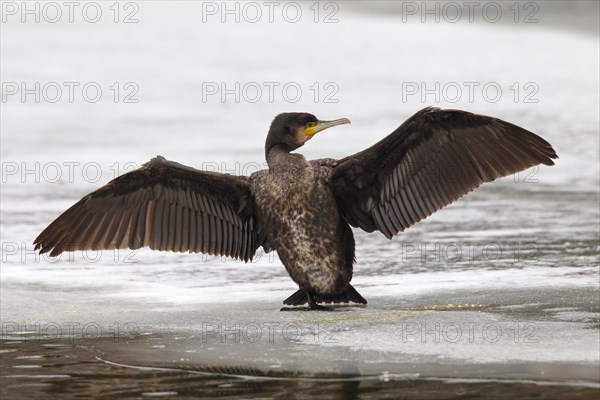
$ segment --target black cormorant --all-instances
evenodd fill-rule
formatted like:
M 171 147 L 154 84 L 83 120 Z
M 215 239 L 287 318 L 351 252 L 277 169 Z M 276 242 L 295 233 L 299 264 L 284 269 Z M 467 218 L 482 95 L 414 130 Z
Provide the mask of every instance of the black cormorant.
M 355 244 L 351 226 L 370 232 L 377 230 L 383 233 L 388 239 L 488 181 L 540 164 L 552 165 L 557 154 L 548 142 L 531 132 L 502 120 L 458 110 L 426 108 L 415 114 L 389 135 L 366 150 L 339 160 L 325 159 L 308 161 L 300 154 L 291 152 L 303 145 L 318 132 L 333 126 L 349 123 L 348 119 L 321 121 L 309 113 L 283 113 L 274 118 L 264 146 L 269 170 L 262 170 L 247 177 L 197 170 L 157 156 L 138 169 L 118 177 L 99 189 L 85 196 L 56 219 L 35 239 L 36 250 L 56 256 L 65 251 L 149 247 L 156 250 L 224 255 L 249 261 L 261 245 L 266 251 L 275 249 L 290 276 L 299 286 L 299 290 L 285 300 L 284 304 L 296 306 L 307 303 L 310 310 L 330 310 L 317 303 L 367 303 L 351 285 Z

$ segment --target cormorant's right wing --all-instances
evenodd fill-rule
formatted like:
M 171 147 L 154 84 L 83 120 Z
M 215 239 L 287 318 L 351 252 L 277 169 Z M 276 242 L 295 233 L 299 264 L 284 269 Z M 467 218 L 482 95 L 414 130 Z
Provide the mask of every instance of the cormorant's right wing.
M 157 156 L 140 168 L 118 177 L 99 189 L 87 195 L 54 220 L 34 241 L 35 249 L 42 253 L 50 252 L 50 256 L 56 256 L 65 251 L 125 248 L 136 249 L 147 245 L 150 249 L 180 252 L 201 252 L 216 255 L 225 255 L 249 261 L 261 243 L 254 213 L 254 201 L 247 178 L 212 172 L 200 171 Z
M 359 227 L 369 232 L 379 229 L 388 239 L 473 190 L 484 182 L 491 181 L 541 163 L 551 165 L 557 156 L 551 145 L 540 137 L 520 127 L 498 119 L 457 110 L 441 110 L 437 108 L 427 108 L 416 113 L 392 133 L 370 148 L 336 162 L 330 182 L 330 186 L 345 218 L 352 226 Z

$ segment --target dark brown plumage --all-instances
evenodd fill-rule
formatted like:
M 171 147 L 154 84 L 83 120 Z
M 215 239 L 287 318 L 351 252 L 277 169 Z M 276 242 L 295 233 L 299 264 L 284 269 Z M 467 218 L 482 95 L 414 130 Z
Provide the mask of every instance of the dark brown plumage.
M 246 261 L 250 261 L 258 247 L 277 250 L 289 274 L 301 289 L 283 302 L 289 305 L 309 304 L 309 309 L 327 309 L 316 304 L 320 302 L 366 302 L 350 284 L 354 259 L 354 239 L 348 224 L 370 232 L 378 230 L 390 238 L 486 182 L 514 173 L 538 164 L 552 165 L 557 154 L 548 142 L 527 130 L 498 119 L 457 110 L 427 108 L 418 112 L 383 140 L 363 151 L 340 160 L 326 159 L 307 162 L 301 154 L 289 153 L 311 139 L 318 131 L 350 121 L 345 119 L 327 122 L 305 113 L 282 113 L 273 120 L 266 142 L 265 151 L 269 169 L 244 177 L 197 170 L 157 156 L 137 170 L 123 175 L 84 197 L 52 222 L 34 241 L 37 251 L 55 256 L 65 251 L 149 247 L 156 250 L 226 255 Z
M 50 251 L 50 256 L 56 256 L 65 251 L 92 249 L 138 248 L 147 246 L 155 250 L 164 250 L 180 252 L 201 252 L 219 255 L 228 255 L 248 262 L 261 244 L 255 224 L 252 196 L 247 178 L 196 170 L 157 156 L 139 169 L 120 176 L 105 186 L 85 196 L 49 225 L 34 241 L 41 254 Z
M 434 108 L 427 108 L 418 112 L 388 136 L 368 149 L 338 161 L 331 179 L 331 187 L 347 220 L 352 226 L 359 227 L 368 232 L 379 230 L 389 238 L 451 203 L 486 182 L 523 170 L 538 164 L 553 165 L 553 159 L 558 157 L 551 145 L 540 137 L 520 127 L 498 119 L 457 110 L 441 110 Z

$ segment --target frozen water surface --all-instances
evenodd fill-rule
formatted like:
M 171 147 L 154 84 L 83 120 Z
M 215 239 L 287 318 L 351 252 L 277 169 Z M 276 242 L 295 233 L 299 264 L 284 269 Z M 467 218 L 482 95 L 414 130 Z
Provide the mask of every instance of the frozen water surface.
M 2 332 L 2 395 L 7 397 L 84 396 L 224 397 L 249 396 L 304 398 L 318 393 L 344 399 L 344 393 L 378 397 L 403 395 L 416 398 L 475 397 L 595 398 L 598 394 L 600 358 L 598 160 L 598 38 L 539 26 L 515 29 L 506 25 L 401 23 L 395 15 L 364 15 L 341 8 L 340 23 L 202 24 L 199 4 L 168 8 L 163 2 L 141 3 L 139 24 L 23 24 L 11 22 L 2 25 L 2 82 L 98 82 L 107 94 L 98 102 L 21 102 L 14 98 L 2 103 L 2 229 L 1 310 Z M 326 119 L 348 116 L 354 124 L 327 132 L 301 149 L 308 158 L 341 157 L 373 144 L 418 109 L 428 105 L 457 108 L 498 116 L 541 134 L 553 144 L 560 157 L 555 167 L 540 167 L 487 185 L 389 241 L 381 235 L 355 231 L 358 258 L 353 283 L 369 302 L 367 307 L 340 307 L 331 313 L 278 312 L 282 300 L 296 289 L 275 255 L 258 253 L 251 265 L 211 256 L 135 251 L 63 254 L 58 260 L 35 256 L 30 242 L 57 215 L 89 191 L 158 154 L 195 167 L 243 174 L 264 166 L 262 143 L 271 118 L 281 111 L 306 110 Z M 202 99 L 202 82 L 298 82 L 305 92 L 299 101 L 221 102 L 219 98 Z M 402 96 L 402 82 L 497 82 L 504 90 L 498 102 L 463 97 L 456 103 Z M 138 104 L 113 103 L 109 86 L 115 82 L 136 82 Z M 316 102 L 309 88 L 314 82 L 338 84 L 337 103 Z M 535 82 L 537 102 L 514 101 L 511 84 Z

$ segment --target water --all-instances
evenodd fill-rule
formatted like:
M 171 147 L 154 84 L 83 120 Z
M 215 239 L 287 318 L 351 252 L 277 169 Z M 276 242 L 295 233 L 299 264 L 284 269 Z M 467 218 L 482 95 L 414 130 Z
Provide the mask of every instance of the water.
M 543 22 L 526 28 L 517 25 L 400 23 L 398 15 L 366 15 L 341 7 L 338 24 L 290 23 L 202 23 L 201 5 L 189 2 L 173 8 L 161 2 L 143 2 L 135 24 L 90 23 L 22 24 L 13 19 L 2 26 L 2 82 L 96 82 L 104 92 L 97 104 L 77 98 L 54 103 L 13 97 L 2 103 L 1 138 L 2 173 L 1 366 L 3 398 L 145 397 L 305 397 L 318 393 L 328 397 L 425 398 L 596 398 L 599 386 L 599 285 L 598 38 L 575 32 L 556 30 Z M 553 144 L 560 157 L 555 167 L 539 167 L 489 184 L 389 241 L 381 235 L 355 231 L 358 258 L 353 283 L 370 303 L 367 307 L 343 307 L 331 314 L 278 313 L 281 301 L 296 289 L 275 255 L 258 253 L 252 265 L 209 256 L 136 251 L 64 254 L 58 261 L 33 255 L 31 241 L 49 222 L 81 196 L 157 154 L 199 168 L 244 174 L 265 166 L 261 147 L 270 119 L 279 112 L 306 110 L 324 119 L 348 117 L 354 124 L 326 132 L 301 149 L 308 158 L 341 157 L 373 144 L 418 109 L 431 104 L 494 115 L 536 131 Z M 278 91 L 274 102 L 202 96 L 203 83 L 296 82 L 304 91 L 298 102 L 290 103 Z M 494 82 L 503 88 L 498 102 L 485 101 L 480 92 L 472 103 L 464 94 L 457 103 L 402 94 L 403 84 L 422 83 L 435 88 L 435 83 Z M 127 82 L 136 84 L 138 103 L 123 103 Z M 527 82 L 537 84 L 536 103 L 524 102 Z M 323 101 L 334 83 L 336 104 Z M 114 81 L 121 91 L 114 103 Z M 310 89 L 317 82 L 320 98 Z M 514 83 L 521 91 L 515 103 Z

